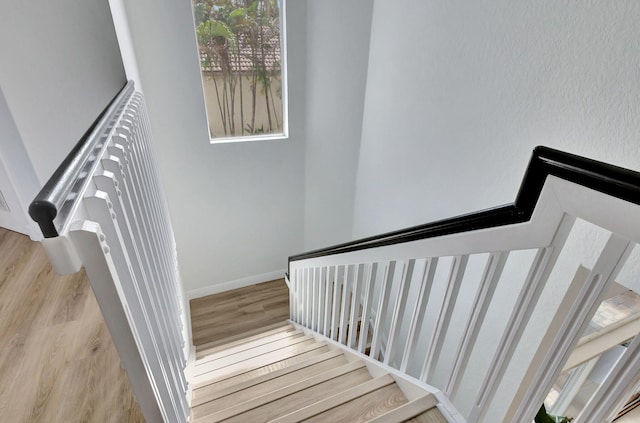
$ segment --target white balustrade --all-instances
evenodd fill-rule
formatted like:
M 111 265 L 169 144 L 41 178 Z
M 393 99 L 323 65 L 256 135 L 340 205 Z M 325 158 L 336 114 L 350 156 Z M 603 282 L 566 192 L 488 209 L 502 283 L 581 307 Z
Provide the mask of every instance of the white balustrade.
M 65 201 L 73 201 L 74 205 L 57 237 L 45 239 L 43 243 L 59 273 L 70 273 L 84 267 L 145 419 L 150 422 L 184 423 L 189 417 L 188 388 L 184 371 L 190 349 L 188 319 L 188 306 L 184 300 L 178 269 L 175 245 L 167 204 L 163 194 L 152 150 L 150 128 L 143 97 L 130 84 L 126 87 L 117 112 L 99 134 L 100 139 L 87 163 L 88 171 L 83 171 L 78 185 Z
M 548 176 L 531 219 L 526 222 L 350 251 L 290 260 L 290 272 L 295 294 L 291 296 L 293 320 L 353 350 L 394 368 L 419 384 L 437 389 L 468 422 L 523 422 L 532 420 L 603 298 L 604 294 L 626 261 L 630 251 L 640 240 L 640 206 L 554 176 Z M 600 389 L 602 396 L 595 395 L 576 422 L 609 422 L 623 398 L 640 382 L 639 338 L 637 337 Z M 587 281 L 573 277 L 585 250 L 593 257 Z M 603 233 L 602 240 L 590 240 L 587 225 Z M 606 395 L 608 388 L 616 395 Z

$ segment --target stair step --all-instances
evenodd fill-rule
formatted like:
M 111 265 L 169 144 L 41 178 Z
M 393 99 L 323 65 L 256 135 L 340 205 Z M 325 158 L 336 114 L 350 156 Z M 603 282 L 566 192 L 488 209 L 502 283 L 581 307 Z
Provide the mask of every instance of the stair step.
M 411 419 L 406 421 L 405 423 L 449 423 L 447 419 L 441 414 L 437 407 L 435 407 L 422 414 Z
M 191 371 L 193 375 L 199 375 L 219 369 L 244 361 L 270 353 L 308 341 L 315 342 L 313 337 L 300 333 L 292 337 L 283 339 L 263 345 L 259 345 L 252 348 L 219 358 L 215 360 L 196 362 Z
M 283 331 L 261 337 L 242 343 L 225 348 L 216 348 L 217 351 L 210 351 L 207 355 L 197 359 L 195 364 L 196 366 L 201 364 L 245 351 L 264 346 L 272 345 L 277 342 L 285 342 L 286 340 L 305 335 L 300 329 L 295 331 Z
M 264 327 L 228 337 L 197 346 L 196 359 L 199 359 L 205 356 L 216 352 L 222 350 L 273 334 L 283 332 L 291 332 L 296 330 L 291 324 L 285 321 Z
M 350 361 L 341 350 L 333 348 L 285 322 L 212 342 L 198 350 L 196 363 L 189 369 L 189 381 L 193 389 L 190 421 L 194 423 L 210 423 L 219 421 L 245 423 L 272 421 L 279 423 L 307 422 L 380 422 L 448 423 L 437 408 L 437 400 L 432 394 L 426 394 L 412 401 L 408 400 L 392 376 L 386 374 L 376 378 L 372 377 L 363 361 Z
M 268 348 L 248 351 L 213 361 L 204 363 L 200 365 L 193 366 L 190 371 L 194 381 L 197 382 L 201 379 L 210 377 L 213 373 L 218 371 L 222 374 L 238 366 L 245 367 L 246 363 L 252 363 L 257 362 L 258 366 L 262 366 L 261 362 L 264 357 L 271 357 L 279 354 L 284 351 L 288 351 L 297 347 L 317 343 L 317 341 L 311 336 L 307 335 L 295 338 L 283 344 L 279 344 L 275 349 Z
M 268 373 L 282 367 L 305 360 L 312 356 L 327 352 L 329 348 L 325 343 L 319 342 L 308 343 L 310 344 L 302 343 L 271 353 L 242 362 L 211 373 L 189 378 L 190 384 L 196 389 L 219 382 L 233 379 L 232 384 L 242 380 L 246 380 L 256 376 Z
M 295 423 L 301 421 L 365 421 L 400 405 L 407 401 L 402 392 L 395 384 L 394 380 L 389 374 L 370 380 L 354 387 L 326 398 L 294 412 L 271 421 L 275 423 Z M 383 411 L 377 410 L 381 405 Z
M 301 382 L 325 372 L 345 365 L 346 363 L 344 356 L 338 356 L 270 380 L 260 383 L 239 391 L 205 402 L 198 406 L 194 406 L 192 401 L 192 406 L 193 418 L 197 418 L 215 413 L 216 411 L 226 409 L 238 404 L 251 401 L 254 399 L 278 390 L 289 385 Z
M 282 367 L 271 372 L 254 377 L 247 380 L 238 381 L 234 384 L 226 383 L 216 383 L 197 389 L 193 390 L 192 407 L 195 407 L 206 402 L 214 400 L 269 381 L 277 378 L 283 380 L 281 378 L 295 372 L 326 362 L 331 362 L 334 368 L 346 363 L 346 359 L 340 350 L 332 350 L 325 353 L 311 357 L 303 361 Z
M 379 423 L 388 422 L 404 422 L 411 419 L 420 418 L 423 414 L 437 405 L 437 399 L 431 394 L 429 394 L 418 398 L 375 418 L 371 422 Z M 426 420 L 429 422 L 438 423 L 438 420 Z M 437 414 L 441 416 L 436 407 L 436 413 L 431 413 L 431 415 Z
M 229 423 L 234 421 L 246 423 L 267 421 L 292 412 L 301 407 L 317 402 L 319 398 L 334 394 L 350 388 L 372 378 L 363 363 L 358 361 L 347 364 L 299 382 L 284 387 L 269 393 L 210 415 L 194 420 L 194 423 L 209 423 L 228 419 Z

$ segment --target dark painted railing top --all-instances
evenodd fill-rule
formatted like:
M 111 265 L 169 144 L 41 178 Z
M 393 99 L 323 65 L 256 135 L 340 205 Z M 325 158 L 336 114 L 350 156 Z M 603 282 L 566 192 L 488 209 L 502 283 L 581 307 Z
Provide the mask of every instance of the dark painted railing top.
M 134 90 L 134 83 L 130 80 L 118 93 L 96 119 L 56 170 L 29 206 L 29 214 L 33 220 L 37 222 L 45 238 L 51 238 L 59 235 L 76 203 L 79 199 L 77 194 L 83 190 L 93 169 L 97 164 L 95 158 L 100 156 L 106 140 L 115 122 L 116 118 L 121 112 Z
M 636 204 L 640 204 L 640 173 L 594 160 L 542 146 L 535 148 L 514 203 L 490 209 L 459 216 L 382 234 L 296 255 L 289 257 L 289 262 L 383 246 L 475 230 L 508 225 L 528 221 L 531 217 L 540 195 L 547 176 L 552 175 Z

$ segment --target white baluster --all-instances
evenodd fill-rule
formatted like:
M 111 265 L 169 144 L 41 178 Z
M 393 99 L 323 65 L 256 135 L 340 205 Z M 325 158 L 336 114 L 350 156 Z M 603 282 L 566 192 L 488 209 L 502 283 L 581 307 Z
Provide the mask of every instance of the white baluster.
M 374 284 L 378 267 L 378 263 L 374 263 L 367 265 L 367 268 L 364 279 L 366 286 L 364 294 L 363 311 L 361 322 L 360 336 L 358 344 L 358 351 L 364 355 L 366 349 L 371 316 L 371 309 L 373 302 Z
M 309 269 L 310 273 L 311 294 L 310 315 L 310 323 L 309 327 L 313 330 L 317 330 L 317 326 L 318 300 L 318 287 L 317 272 L 317 268 L 314 267 Z
M 468 419 L 468 423 L 474 423 L 482 421 L 490 403 L 493 399 L 504 374 L 543 289 L 567 238 L 575 219 L 568 215 L 564 215 L 549 247 L 539 249 L 537 254 L 529 271 L 522 289 L 515 303 L 513 311 L 507 321 L 507 326 L 503 334 L 481 386 Z
M 360 306 L 362 291 L 362 282 L 364 267 L 363 263 L 355 267 L 355 272 L 352 290 L 353 294 L 351 304 L 351 309 L 349 321 L 349 330 L 347 344 L 350 348 L 355 348 L 358 328 L 358 320 L 360 312 Z
M 352 288 L 354 277 L 354 273 L 355 265 L 347 265 L 345 268 L 344 277 L 342 287 L 342 291 L 340 311 L 340 315 L 339 342 L 342 344 L 346 344 L 349 318 L 349 308 L 351 304 Z
M 381 341 L 383 317 L 386 315 L 388 306 L 389 298 L 396 266 L 396 261 L 392 261 L 385 264 L 383 284 L 381 289 L 373 330 L 373 335 L 370 353 L 370 357 L 377 360 L 381 349 Z
M 393 354 L 396 341 L 399 334 L 400 328 L 399 322 L 402 320 L 402 314 L 406 307 L 411 282 L 415 265 L 415 259 L 411 259 L 407 263 L 403 263 L 403 270 L 399 288 L 392 315 L 387 346 L 385 353 L 384 363 L 389 364 Z
M 490 254 L 481 279 L 480 284 L 473 301 L 472 308 L 466 323 L 464 333 L 457 349 L 451 374 L 448 382 L 444 391 L 452 399 L 455 395 L 461 378 L 465 370 L 474 347 L 492 298 L 508 257 L 508 252 L 499 252 Z
M 452 262 L 450 274 L 445 295 L 430 343 L 429 347 L 419 379 L 428 383 L 430 376 L 437 365 L 456 302 L 468 260 L 468 255 L 456 256 Z
M 575 423 L 611 422 L 617 413 L 632 395 L 640 382 L 640 335 L 637 335 L 630 344 L 623 355 L 618 361 L 605 380 L 596 391 L 582 411 L 575 420 Z
M 433 283 L 438 261 L 438 258 L 431 258 L 426 261 L 421 281 L 420 291 L 412 314 L 412 319 L 410 324 L 406 343 L 400 368 L 401 372 L 406 372 L 408 365 L 414 354 L 419 333 L 420 333 L 424 320 L 429 297 Z
M 323 327 L 323 332 L 322 332 L 324 336 L 330 337 L 330 333 L 332 313 L 333 285 L 333 273 L 335 269 L 332 267 L 325 267 L 325 277 L 324 281 L 325 289 L 324 310 Z
M 537 401 L 542 402 L 558 377 L 564 364 L 577 344 L 604 298 L 607 289 L 621 270 L 633 247 L 629 240 L 619 235 L 612 234 L 589 275 L 584 283 L 580 280 L 575 281 L 569 289 L 562 304 L 554 318 L 541 343 L 538 352 L 531 361 L 525 379 L 531 381 L 531 386 L 521 386 L 517 393 L 507 416 L 515 415 L 515 419 L 523 419 L 536 414 L 538 408 L 530 403 Z
M 326 274 L 325 276 L 326 269 L 325 267 L 321 267 L 317 269 L 318 275 L 318 293 L 317 314 L 317 326 L 315 330 L 320 333 L 323 333 L 325 325 L 325 311 L 326 289 Z
M 330 338 L 336 340 L 338 339 L 338 332 L 340 316 L 340 306 L 342 287 L 342 283 L 341 278 L 344 273 L 342 266 L 336 266 L 334 272 L 334 285 L 332 303 L 332 310 L 331 325 Z

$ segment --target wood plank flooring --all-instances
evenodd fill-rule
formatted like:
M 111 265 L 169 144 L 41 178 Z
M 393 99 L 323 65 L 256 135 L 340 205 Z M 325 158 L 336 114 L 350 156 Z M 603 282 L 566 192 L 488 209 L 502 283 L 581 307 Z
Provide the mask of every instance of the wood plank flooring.
M 61 276 L 55 274 L 41 245 L 22 235 L 0 228 L 0 420 L 8 422 L 135 423 L 144 422 L 97 303 L 83 271 L 73 275 Z
M 193 336 L 193 342 L 197 349 L 201 349 L 203 345 L 228 337 L 282 322 L 289 318 L 289 292 L 284 279 L 272 281 L 196 299 L 190 301 Z

